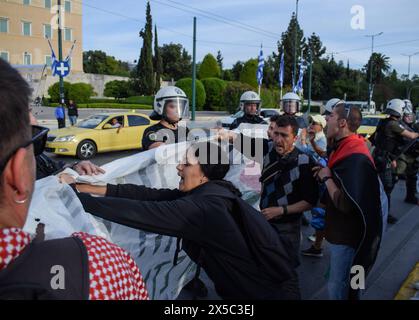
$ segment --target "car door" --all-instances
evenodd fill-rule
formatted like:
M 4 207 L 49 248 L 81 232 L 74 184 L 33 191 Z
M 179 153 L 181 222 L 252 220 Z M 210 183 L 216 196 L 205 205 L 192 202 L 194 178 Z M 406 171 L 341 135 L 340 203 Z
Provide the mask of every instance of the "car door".
M 142 148 L 142 139 L 144 131 L 150 124 L 150 120 L 142 116 L 133 114 L 134 115 L 127 115 L 128 128 L 124 128 L 127 132 L 127 147 L 130 149 Z
M 125 128 L 121 128 L 121 130 L 117 134 L 118 128 L 107 128 L 106 129 L 107 125 L 111 125 L 112 119 L 117 118 L 118 121 L 123 127 L 125 123 L 124 115 L 119 116 L 113 116 L 108 118 L 99 129 L 100 131 L 100 142 L 101 140 L 99 151 L 104 151 L 121 150 L 126 149 L 126 136 L 123 132 Z

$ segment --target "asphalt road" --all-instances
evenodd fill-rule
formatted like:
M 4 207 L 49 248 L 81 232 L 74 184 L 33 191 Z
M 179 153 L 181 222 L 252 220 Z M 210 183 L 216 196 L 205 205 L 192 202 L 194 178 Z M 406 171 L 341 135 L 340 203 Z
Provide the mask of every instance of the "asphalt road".
M 404 203 L 405 188 L 404 181 L 399 181 L 392 195 L 392 206 L 391 213 L 400 220 L 397 224 L 389 226 L 386 232 L 376 263 L 367 280 L 367 287 L 362 299 L 393 299 L 403 282 L 419 259 L 419 206 L 412 205 Z M 327 242 L 324 242 L 324 257 L 318 258 L 301 256 L 301 266 L 298 268 L 302 299 L 327 299 L 326 276 L 328 270 L 330 255 Z M 131 155 L 141 150 L 128 151 L 99 154 L 92 160 L 96 164 L 101 165 L 123 157 Z M 307 237 L 315 232 L 310 226 L 303 226 L 301 249 L 307 249 L 311 244 Z M 218 299 L 211 281 L 204 273 L 201 277 L 209 289 L 208 299 Z M 52 158 L 70 163 L 74 162 L 76 159 L 72 157 L 61 157 L 51 154 Z M 201 122 L 198 126 L 210 128 L 214 125 L 215 120 Z M 191 294 L 183 290 L 178 299 L 191 299 Z M 38 115 L 41 121 L 47 114 L 45 110 L 42 115 Z M 209 114 L 217 118 L 221 115 Z

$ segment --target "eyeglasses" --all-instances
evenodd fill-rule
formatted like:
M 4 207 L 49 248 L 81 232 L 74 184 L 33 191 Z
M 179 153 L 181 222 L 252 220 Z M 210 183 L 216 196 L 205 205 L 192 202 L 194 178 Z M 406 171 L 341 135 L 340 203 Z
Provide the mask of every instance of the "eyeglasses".
M 32 136 L 31 140 L 27 141 L 28 142 L 23 143 L 14 149 L 5 159 L 0 162 L 0 173 L 2 173 L 6 165 L 10 159 L 18 150 L 22 148 L 26 148 L 32 144 L 33 144 L 34 148 L 34 155 L 36 156 L 40 155 L 44 151 L 46 142 L 47 140 L 47 134 L 49 130 L 49 129 L 44 127 L 33 125 L 32 128 Z

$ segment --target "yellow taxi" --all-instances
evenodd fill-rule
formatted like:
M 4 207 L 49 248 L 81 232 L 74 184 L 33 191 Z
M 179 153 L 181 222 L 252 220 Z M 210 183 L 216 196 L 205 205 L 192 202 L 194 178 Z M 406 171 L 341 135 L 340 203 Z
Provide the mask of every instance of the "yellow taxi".
M 158 122 L 152 120 L 146 115 L 133 112 L 124 112 L 120 113 L 102 113 L 91 116 L 80 122 L 75 126 L 50 131 L 48 135 L 45 151 L 61 155 L 76 156 L 81 160 L 92 158 L 96 153 L 121 150 L 137 149 L 142 147 L 142 138 L 145 129 Z
M 362 122 L 361 125 L 358 130 L 357 133 L 363 136 L 368 139 L 375 131 L 378 124 L 380 120 L 385 118 L 389 115 L 383 114 L 369 114 L 371 115 L 367 115 L 363 116 Z

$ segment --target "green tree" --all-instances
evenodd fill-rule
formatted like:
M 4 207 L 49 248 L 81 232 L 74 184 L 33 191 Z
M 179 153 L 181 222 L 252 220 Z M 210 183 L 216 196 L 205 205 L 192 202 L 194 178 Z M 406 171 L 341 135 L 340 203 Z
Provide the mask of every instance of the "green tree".
M 235 81 L 230 81 L 232 82 L 228 82 L 226 88 L 224 92 L 224 96 L 223 98 L 224 102 L 223 104 L 229 113 L 233 113 L 237 111 L 238 107 L 239 107 L 240 97 L 245 91 L 254 90 L 253 87 L 247 84 Z
M 196 82 L 196 110 L 203 110 L 206 100 L 206 94 L 205 89 L 201 81 L 197 79 Z M 192 78 L 184 78 L 182 79 L 181 79 L 176 82 L 176 86 L 183 90 L 186 94 L 189 100 L 190 104 L 191 107 L 192 105 Z
M 129 68 L 128 63 L 117 60 L 112 56 L 108 56 L 105 52 L 98 50 L 92 50 L 83 52 L 83 69 L 85 73 L 102 74 L 124 76 L 129 76 Z
M 220 49 L 217 53 L 217 58 L 216 56 L 217 63 L 221 72 L 223 71 L 223 59 Z
M 326 47 L 324 47 L 320 39 L 320 37 L 313 32 L 311 36 L 308 38 L 307 43 L 304 44 L 303 49 L 303 54 L 306 60 L 310 59 L 309 58 L 309 50 L 311 50 L 313 62 L 317 62 L 325 53 L 326 51 Z
M 239 61 L 235 63 L 232 68 L 231 71 L 233 78 L 234 81 L 239 81 L 240 79 L 240 75 L 243 69 L 244 65 L 244 63 L 240 61 Z
M 129 88 L 130 86 L 128 81 L 123 81 L 115 80 L 106 83 L 105 86 L 104 92 L 104 96 L 109 97 L 113 97 L 118 100 L 122 99 L 123 98 L 127 98 L 129 95 Z
M 56 82 L 48 88 L 48 94 L 50 97 L 50 102 L 59 102 L 60 97 L 59 92 L 59 82 Z M 64 95 L 67 100 L 68 98 L 68 94 L 71 83 L 64 81 Z
M 240 75 L 240 82 L 248 84 L 255 89 L 258 87 L 257 82 L 256 75 L 258 63 L 257 59 L 250 59 L 245 63 L 242 71 Z
M 206 96 L 205 110 L 212 110 L 216 111 L 218 110 L 222 110 L 224 92 L 226 87 L 226 82 L 218 78 L 206 78 L 201 80 L 203 85 L 204 85 Z
M 190 76 L 192 72 L 192 66 L 191 57 L 181 44 L 175 44 L 171 43 L 169 44 L 164 44 L 160 49 L 163 65 L 163 75 L 165 80 L 178 79 Z
M 281 39 L 278 43 L 279 58 L 284 50 L 285 54 L 284 55 L 284 84 L 292 84 L 292 76 L 294 69 L 294 55 L 295 39 L 295 35 L 297 35 L 297 46 L 296 50 L 297 58 L 297 64 L 298 62 L 298 57 L 300 57 L 302 53 L 302 49 L 304 48 L 306 40 L 305 40 L 303 31 L 300 26 L 296 18 L 295 13 L 293 13 L 287 29 L 286 31 L 281 34 Z M 297 81 L 298 74 L 297 74 L 294 81 Z M 298 73 L 298 67 L 296 71 Z
M 220 69 L 216 59 L 215 58 L 212 54 L 207 54 L 204 58 L 200 66 L 198 74 L 199 79 L 201 79 L 215 77 L 219 78 L 220 76 Z
M 151 3 L 147 2 L 146 13 L 146 23 L 144 29 L 141 30 L 139 34 L 143 40 L 143 44 L 137 68 L 138 90 L 139 94 L 149 95 L 153 94 L 155 89 L 154 82 L 153 64 L 152 47 L 152 20 L 150 4 Z
M 88 102 L 91 97 L 96 95 L 92 86 L 92 85 L 85 83 L 75 83 L 70 85 L 68 92 L 68 100 L 72 100 L 76 102 L 77 103 L 84 103 Z
M 156 74 L 155 85 L 155 92 L 157 92 L 160 88 L 160 82 L 163 72 L 163 65 L 162 58 L 158 44 L 158 42 L 157 27 L 155 25 L 155 29 L 154 54 L 154 69 Z
M 382 81 L 385 75 L 390 69 L 389 57 L 385 56 L 384 54 L 378 53 L 373 53 L 370 58 L 368 62 L 364 67 L 365 70 L 367 74 L 367 81 L 370 82 L 370 69 L 371 63 L 373 63 L 372 70 L 372 82 L 378 84 Z

